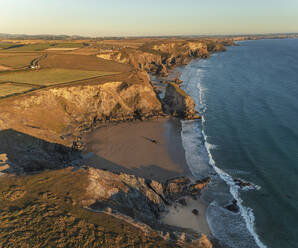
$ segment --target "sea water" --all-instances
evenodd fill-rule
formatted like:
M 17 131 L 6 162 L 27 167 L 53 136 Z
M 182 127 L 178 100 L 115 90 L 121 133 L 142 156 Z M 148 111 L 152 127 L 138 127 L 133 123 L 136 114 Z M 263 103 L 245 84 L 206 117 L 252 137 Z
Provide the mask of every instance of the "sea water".
M 188 65 L 176 69 L 181 72 L 182 88 L 194 98 L 197 110 L 202 116 L 202 121 L 182 121 L 182 129 L 181 134 L 188 164 L 192 172 L 196 177 L 200 178 L 208 175 L 212 177 L 212 181 L 202 197 L 205 202 L 209 205 L 207 211 L 207 219 L 213 235 L 230 247 L 256 247 L 289 248 L 298 247 L 298 39 L 270 39 L 266 40 L 244 41 L 232 47 L 225 52 L 212 55 L 210 59 L 193 61 Z M 231 212 L 225 208 L 235 198 L 240 209 L 238 213 Z M 238 178 L 252 185 L 242 189 L 234 183 L 234 178 Z

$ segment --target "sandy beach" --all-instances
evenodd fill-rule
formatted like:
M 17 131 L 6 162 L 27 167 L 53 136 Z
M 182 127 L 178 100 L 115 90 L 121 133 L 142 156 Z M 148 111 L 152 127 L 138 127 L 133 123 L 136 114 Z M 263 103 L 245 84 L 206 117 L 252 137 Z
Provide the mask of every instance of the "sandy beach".
M 190 172 L 185 159 L 185 152 L 181 142 L 181 130 L 180 121 L 176 119 L 163 119 L 129 122 L 112 125 L 103 126 L 92 132 L 86 135 L 83 139 L 87 144 L 87 150 L 84 161 L 86 165 L 115 172 L 122 172 L 129 173 L 163 182 L 170 178 L 181 176 L 191 176 Z M 195 200 L 190 197 L 186 197 L 186 207 L 179 203 L 175 204 L 169 208 L 167 213 L 162 216 L 161 221 L 166 224 L 185 228 L 189 228 L 195 231 L 206 234 L 211 234 L 205 217 L 206 207 L 200 199 Z M 194 209 L 198 210 L 198 215 L 191 213 Z
M 85 156 L 85 163 L 96 168 L 107 169 L 116 172 L 123 172 L 136 174 L 136 175 L 161 181 L 174 177 L 186 175 L 191 175 L 185 160 L 184 150 L 182 145 L 178 120 L 158 119 L 159 120 L 139 121 L 127 123 L 123 123 L 101 127 L 84 137 L 84 140 L 87 144 L 88 150 Z

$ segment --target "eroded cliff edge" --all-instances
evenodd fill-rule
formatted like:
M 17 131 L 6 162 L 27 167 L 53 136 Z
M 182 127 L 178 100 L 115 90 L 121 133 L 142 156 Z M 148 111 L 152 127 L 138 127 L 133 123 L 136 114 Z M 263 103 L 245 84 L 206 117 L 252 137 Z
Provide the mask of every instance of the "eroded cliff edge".
M 1 140 L 0 151 L 10 155 L 5 165 L 11 165 L 12 171 L 5 167 L 6 172 L 23 172 L 42 171 L 46 169 L 55 169 L 71 165 L 74 159 L 79 159 L 80 155 L 77 147 L 73 147 L 73 141 L 85 130 L 89 130 L 97 124 L 138 119 L 144 120 L 164 115 L 163 111 L 182 118 L 195 118 L 194 101 L 174 83 L 168 83 L 164 104 L 162 104 L 150 82 L 148 72 L 156 73 L 163 76 L 167 75 L 169 69 L 180 64 L 187 64 L 192 58 L 205 58 L 209 56 L 210 52 L 224 50 L 224 45 L 216 43 L 212 45 L 200 42 L 156 42 L 158 43 L 143 46 L 140 50 L 116 55 L 112 54 L 107 58 L 118 62 L 132 64 L 137 70 L 121 75 L 71 84 L 46 88 L 22 95 L 0 100 L 0 136 Z M 120 215 L 113 213 L 114 209 L 126 217 L 141 221 L 137 225 L 145 223 L 157 229 L 161 227 L 155 225 L 158 220 L 159 213 L 163 211 L 167 205 L 185 195 L 192 195 L 200 192 L 200 185 L 197 190 L 194 184 L 190 183 L 189 179 L 180 179 L 176 182 L 161 184 L 157 182 L 148 182 L 143 178 L 137 178 L 132 175 L 117 175 L 112 173 L 90 169 L 90 187 L 86 186 L 91 196 L 85 200 L 83 205 L 93 210 L 103 211 L 120 219 Z M 172 240 L 171 236 L 175 235 L 182 246 L 187 245 L 184 241 L 199 239 L 197 247 L 211 247 L 210 241 L 205 237 L 200 238 L 188 230 L 179 231 L 177 236 L 174 232 L 165 234 L 164 239 Z M 132 206 L 136 210 L 131 213 L 128 209 Z M 95 193 L 91 193 L 93 189 L 98 189 Z M 170 226 L 162 230 L 171 230 Z M 105 187 L 105 194 L 100 194 Z M 16 156 L 10 156 L 15 152 Z
M 79 131 L 89 128 L 97 122 L 109 122 L 151 118 L 162 114 L 162 106 L 153 89 L 146 72 L 139 71 L 127 74 L 125 78 L 113 78 L 107 81 L 100 80 L 90 83 L 83 83 L 64 86 L 51 87 L 23 95 L 0 100 L 0 130 L 12 128 L 19 131 L 39 137 L 51 142 L 64 143 L 63 138 L 69 136 L 73 136 L 78 135 Z
M 148 72 L 155 73 L 162 76 L 168 76 L 168 70 L 179 65 L 185 65 L 195 58 L 209 58 L 211 53 L 225 51 L 227 46 L 234 45 L 234 40 L 225 39 L 213 40 L 205 39 L 203 40 L 161 40 L 153 42 L 147 42 L 138 49 L 122 49 L 118 51 L 106 52 L 98 54 L 97 56 L 104 59 L 115 61 L 119 63 L 129 64 L 138 69 L 145 70 Z

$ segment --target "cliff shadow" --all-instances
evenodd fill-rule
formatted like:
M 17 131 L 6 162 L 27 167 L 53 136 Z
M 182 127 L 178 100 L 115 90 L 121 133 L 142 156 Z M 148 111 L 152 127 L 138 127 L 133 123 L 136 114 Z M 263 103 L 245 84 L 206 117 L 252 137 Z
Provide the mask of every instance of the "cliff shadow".
M 110 171 L 117 174 L 122 173 L 130 174 L 149 179 L 155 180 L 160 182 L 164 182 L 169 179 L 184 175 L 183 173 L 177 173 L 177 172 L 162 168 L 160 166 L 156 165 L 141 165 L 137 167 L 129 168 L 126 166 L 121 165 L 106 159 L 91 152 L 83 156 L 83 161 L 85 165 L 92 167 L 96 169 L 101 169 Z
M 24 133 L 12 129 L 0 130 L 0 172 L 9 173 L 16 173 L 29 172 L 42 171 L 48 169 L 58 169 L 67 166 L 70 162 L 80 158 L 80 153 L 72 148 L 59 144 L 46 141 Z

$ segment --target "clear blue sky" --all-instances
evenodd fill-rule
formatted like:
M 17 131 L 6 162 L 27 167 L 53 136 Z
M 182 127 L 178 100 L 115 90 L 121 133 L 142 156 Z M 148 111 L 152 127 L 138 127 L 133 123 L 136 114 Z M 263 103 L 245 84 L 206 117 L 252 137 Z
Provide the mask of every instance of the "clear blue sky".
M 213 34 L 260 33 L 293 32 L 298 32 L 298 0 L 2 0 L 0 7 L 0 33 L 52 34 L 72 34 L 98 36 L 166 35 Z

